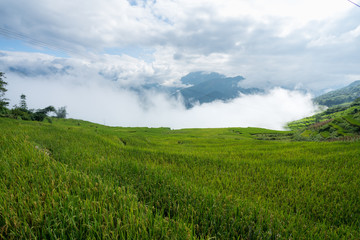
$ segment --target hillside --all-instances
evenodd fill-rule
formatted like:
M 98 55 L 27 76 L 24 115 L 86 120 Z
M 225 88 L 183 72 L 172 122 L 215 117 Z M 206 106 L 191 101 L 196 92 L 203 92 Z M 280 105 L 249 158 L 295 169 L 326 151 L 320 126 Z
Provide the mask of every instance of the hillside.
M 53 123 L 37 122 L 0 118 L 0 239 L 205 239 L 360 239 L 360 171 L 360 142 L 290 142 L 292 132 L 281 132 L 254 128 L 194 129 L 172 130 L 165 128 L 131 128 L 109 127 L 78 120 L 53 119 Z
M 349 103 L 353 102 L 355 99 L 360 97 L 360 80 L 358 80 L 343 88 L 333 91 L 327 93 L 322 95 L 315 98 L 314 101 L 315 102 L 321 105 L 324 105 L 330 107 L 337 105 Z
M 288 126 L 290 129 L 298 131 L 299 135 L 302 139 L 321 140 L 360 139 L 360 97 L 348 105 L 331 107 L 324 111 L 313 116 L 309 117 L 289 123 Z

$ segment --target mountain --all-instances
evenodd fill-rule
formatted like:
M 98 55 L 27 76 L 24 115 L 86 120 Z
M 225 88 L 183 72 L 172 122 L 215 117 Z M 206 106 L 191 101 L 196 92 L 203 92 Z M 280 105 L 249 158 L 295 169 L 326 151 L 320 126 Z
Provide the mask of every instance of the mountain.
M 213 72 L 209 73 L 203 72 L 193 72 L 181 78 L 182 83 L 190 86 L 176 91 L 181 94 L 184 100 L 186 107 L 189 108 L 193 107 L 197 103 L 207 103 L 212 102 L 216 100 L 220 100 L 224 101 L 233 99 L 239 96 L 239 93 L 248 94 L 263 92 L 263 90 L 256 88 L 243 88 L 239 86 L 240 82 L 246 78 L 241 76 L 231 77 L 227 77 L 218 73 Z
M 324 105 L 329 107 L 341 104 L 344 104 L 349 103 L 349 104 L 357 98 L 360 97 L 360 80 L 358 80 L 345 87 L 338 90 L 332 91 L 322 95 L 315 98 L 314 101 L 315 102 L 321 105 Z
M 236 98 L 241 94 L 248 94 L 263 93 L 264 90 L 257 88 L 247 88 L 241 87 L 241 83 L 245 78 L 241 76 L 230 77 L 214 72 L 207 72 L 200 71 L 196 72 L 192 72 L 181 78 L 180 81 L 184 87 L 170 87 L 156 83 L 149 83 L 134 87 L 130 87 L 131 90 L 141 95 L 144 91 L 153 90 L 165 93 L 176 97 L 181 96 L 187 109 L 192 108 L 196 104 L 208 103 L 219 100 L 222 101 L 227 101 Z
M 209 80 L 226 78 L 226 76 L 215 72 L 211 72 L 209 73 L 201 71 L 197 71 L 199 72 L 192 72 L 181 78 L 181 82 L 184 84 L 189 85 L 196 85 Z

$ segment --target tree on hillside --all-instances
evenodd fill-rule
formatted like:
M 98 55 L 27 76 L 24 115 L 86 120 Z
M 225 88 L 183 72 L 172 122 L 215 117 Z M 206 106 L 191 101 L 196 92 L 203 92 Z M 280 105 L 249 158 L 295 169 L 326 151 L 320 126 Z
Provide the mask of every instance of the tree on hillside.
M 358 99 L 355 99 L 351 105 L 352 106 L 360 106 L 360 97 L 356 98 Z
M 46 115 L 50 112 L 56 112 L 55 108 L 53 106 L 49 106 L 43 109 L 39 109 L 33 114 L 32 115 L 32 119 L 36 121 L 42 121 L 49 116 Z
M 13 118 L 25 120 L 32 120 L 33 111 L 27 109 L 26 97 L 23 93 L 20 97 L 20 101 L 19 106 L 15 105 L 13 109 L 11 109 L 11 115 Z
M 43 109 L 33 110 L 28 108 L 26 101 L 26 95 L 21 93 L 19 105 L 16 105 L 11 109 L 6 108 L 9 104 L 8 99 L 4 98 L 5 95 L 7 82 L 3 80 L 5 77 L 3 72 L 0 72 L 0 117 L 7 117 L 24 120 L 29 120 L 42 121 L 46 118 L 50 123 L 51 121 L 47 114 L 51 112 L 55 113 L 57 118 L 66 118 L 67 113 L 66 111 L 66 107 L 61 107 L 56 110 L 53 106 L 49 106 Z
M 20 97 L 21 101 L 20 99 L 20 108 L 24 110 L 28 110 L 27 109 L 26 97 L 23 93 Z
M 8 90 L 4 87 L 7 85 L 7 82 L 6 82 L 2 79 L 5 78 L 4 73 L 2 72 L 0 72 L 0 111 L 6 107 L 7 105 L 8 107 L 9 102 L 7 100 L 9 99 L 4 98 L 5 92 Z
M 66 107 L 64 106 L 59 108 L 54 112 L 56 113 L 56 117 L 59 118 L 66 118 L 67 113 L 66 111 Z

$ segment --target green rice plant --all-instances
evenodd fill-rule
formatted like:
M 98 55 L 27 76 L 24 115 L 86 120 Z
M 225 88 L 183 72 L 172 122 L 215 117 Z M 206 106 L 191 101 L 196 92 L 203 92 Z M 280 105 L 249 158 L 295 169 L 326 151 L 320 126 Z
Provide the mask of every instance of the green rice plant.
M 167 128 L 131 128 L 109 127 L 78 120 L 53 119 L 53 124 L 0 118 L 1 133 L 0 140 L 0 238 L 13 239 L 43 238 L 110 239 L 331 239 L 360 239 L 360 172 L 360 142 L 312 142 L 290 141 L 286 137 L 294 133 L 252 128 L 196 129 L 171 130 Z M 276 141 L 260 140 L 275 137 Z
M 144 205 L 138 202 L 136 197 L 124 188 L 104 181 L 98 176 L 85 174 L 71 169 L 65 165 L 50 159 L 47 149 L 41 149 L 27 141 L 26 137 L 16 137 L 9 135 L 1 135 L 0 140 L 1 151 L 0 166 L 1 183 L 0 188 L 0 239 L 33 239 L 37 238 L 52 239 L 86 239 L 90 238 L 103 239 L 133 239 L 190 238 L 192 232 L 183 224 L 170 222 Z

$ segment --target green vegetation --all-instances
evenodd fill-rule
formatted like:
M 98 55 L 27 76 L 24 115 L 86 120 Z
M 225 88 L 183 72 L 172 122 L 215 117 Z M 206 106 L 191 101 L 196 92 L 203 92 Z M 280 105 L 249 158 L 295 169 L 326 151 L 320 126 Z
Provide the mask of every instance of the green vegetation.
M 6 83 L 0 74 L 0 239 L 360 239 L 360 143 L 358 135 L 360 129 L 359 98 L 350 105 L 331 108 L 313 117 L 289 124 L 294 131 L 277 131 L 255 128 L 200 129 L 171 130 L 167 128 L 131 128 L 109 127 L 79 120 L 65 119 L 67 110 L 63 107 L 56 110 L 52 106 L 34 111 L 28 109 L 25 94 L 21 95 L 19 105 L 9 110 L 7 101 L 4 97 Z M 334 140 L 347 142 L 299 141 L 294 140 Z M 57 118 L 48 117 L 48 112 L 56 112 Z
M 36 110 L 32 109 L 28 109 L 26 101 L 26 94 L 21 94 L 20 98 L 20 102 L 19 106 L 15 105 L 13 109 L 8 109 L 7 107 L 9 104 L 8 99 L 4 98 L 5 95 L 7 82 L 2 79 L 5 77 L 3 72 L 0 72 L 0 117 L 7 117 L 16 119 L 27 120 L 38 121 L 42 121 L 46 119 L 50 122 L 52 121 L 48 116 L 49 113 L 53 112 L 57 118 L 66 118 L 67 113 L 65 107 L 60 107 L 57 111 L 53 106 L 49 106 L 43 109 L 38 109 Z
M 322 95 L 314 99 L 315 102 L 321 105 L 324 105 L 330 107 L 337 105 L 344 104 L 348 104 L 354 101 L 355 99 L 360 97 L 360 80 L 359 80 L 352 83 L 348 86 Z
M 0 239 L 208 239 L 212 238 L 223 239 L 360 239 L 360 142 L 301 142 L 291 141 L 292 133 L 253 128 L 195 129 L 171 130 L 166 128 L 130 128 L 108 127 L 78 120 L 53 118 L 53 123 L 26 121 L 0 117 Z
M 6 110 L 6 108 L 8 105 L 9 104 L 8 99 L 4 98 L 5 94 L 5 93 L 7 90 L 6 88 L 7 82 L 6 82 L 2 79 L 5 78 L 4 73 L 2 72 L 0 72 L 0 114 L 4 113 Z
M 360 139 L 360 98 L 356 98 L 354 102 L 346 105 L 335 106 L 313 116 L 309 117 L 289 123 L 288 126 L 291 129 L 296 131 L 294 135 L 296 139 L 305 140 L 341 140 L 352 141 Z

